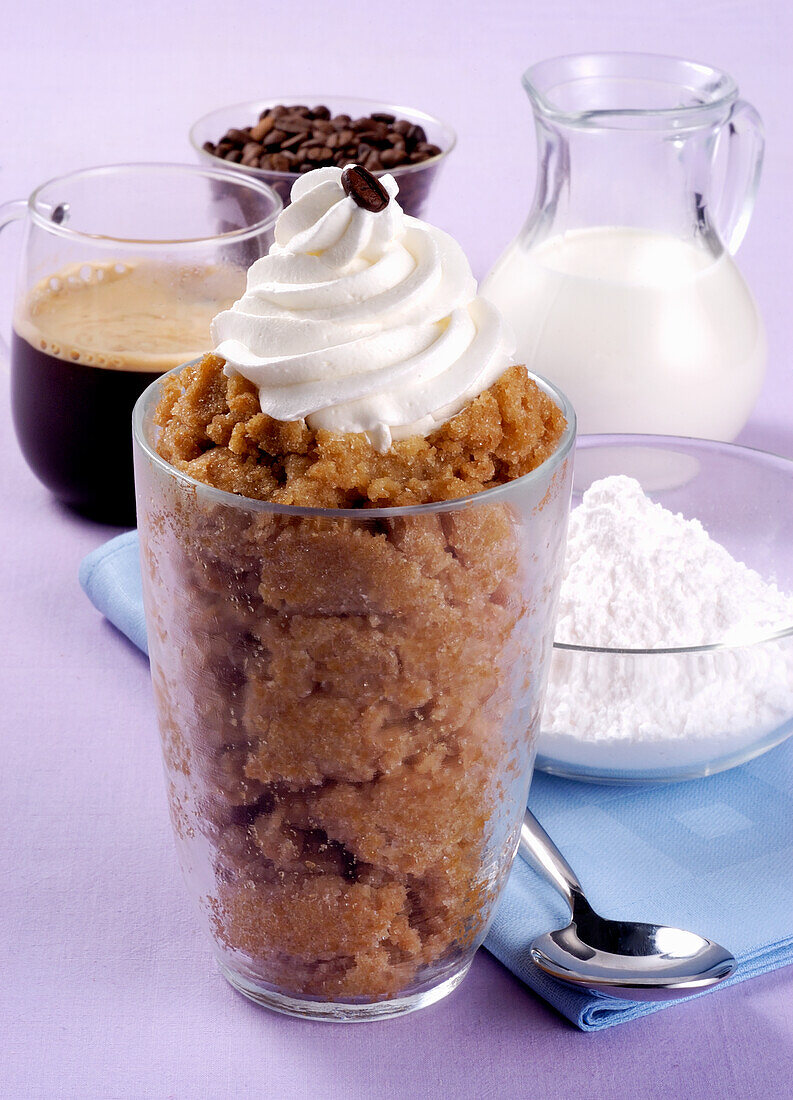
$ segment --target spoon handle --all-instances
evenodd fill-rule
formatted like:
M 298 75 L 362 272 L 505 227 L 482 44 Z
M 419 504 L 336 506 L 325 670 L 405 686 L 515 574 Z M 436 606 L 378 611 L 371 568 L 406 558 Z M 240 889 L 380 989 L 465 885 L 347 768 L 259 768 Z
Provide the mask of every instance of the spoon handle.
M 555 887 L 568 903 L 572 911 L 574 906 L 576 895 L 583 897 L 583 891 L 576 875 L 533 814 L 526 810 L 521 830 L 518 852 L 534 869 L 538 871 Z

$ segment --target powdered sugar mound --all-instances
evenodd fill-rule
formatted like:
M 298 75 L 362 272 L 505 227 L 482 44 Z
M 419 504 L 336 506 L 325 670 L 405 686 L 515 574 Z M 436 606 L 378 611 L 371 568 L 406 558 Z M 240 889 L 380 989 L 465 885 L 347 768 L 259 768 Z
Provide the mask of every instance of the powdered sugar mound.
M 571 516 L 555 641 L 612 648 L 659 648 L 711 644 L 761 635 L 793 624 L 793 599 L 733 558 L 723 546 L 711 539 L 697 519 L 688 520 L 649 500 L 636 480 L 625 476 L 611 476 L 592 484 Z
M 747 642 L 793 625 L 793 598 L 733 557 L 705 531 L 701 523 L 671 512 L 647 498 L 637 480 L 617 475 L 593 483 L 571 516 L 555 641 L 603 648 L 646 649 Z M 583 654 L 555 649 L 539 747 L 540 754 L 575 767 L 610 770 L 693 768 L 749 748 L 793 721 L 793 636 L 776 641 L 705 653 L 642 655 Z

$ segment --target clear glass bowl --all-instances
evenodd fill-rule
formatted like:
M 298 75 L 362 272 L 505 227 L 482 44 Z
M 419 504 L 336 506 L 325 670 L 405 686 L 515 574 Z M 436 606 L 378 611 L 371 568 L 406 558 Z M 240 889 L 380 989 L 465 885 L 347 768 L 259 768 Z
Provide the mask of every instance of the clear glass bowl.
M 417 110 L 362 98 L 302 94 L 274 96 L 219 108 L 205 115 L 191 127 L 189 139 L 200 160 L 215 165 L 222 164 L 230 170 L 241 172 L 265 182 L 277 192 L 285 206 L 289 204 L 291 187 L 299 175 L 295 173 L 271 171 L 225 161 L 204 149 L 205 141 L 217 143 L 228 129 L 253 125 L 263 111 L 278 104 L 326 105 L 333 115 L 346 114 L 356 118 L 379 112 L 387 112 L 424 128 L 429 142 L 438 146 L 443 152 L 422 162 L 375 173 L 381 175 L 388 171 L 399 183 L 399 202 L 406 214 L 421 217 L 432 186 L 443 163 L 456 144 L 456 133 L 450 126 L 433 116 Z
M 597 740 L 583 740 L 566 725 L 562 706 L 550 710 L 550 692 L 543 717 L 536 768 L 550 773 L 578 779 L 622 783 L 672 781 L 701 777 L 736 766 L 778 745 L 793 733 L 793 620 L 778 631 L 760 633 L 741 641 L 714 639 L 713 644 L 671 649 L 638 650 L 555 644 L 551 668 L 552 681 L 566 684 L 577 709 L 600 714 L 604 735 Z M 793 460 L 726 443 L 661 436 L 600 435 L 581 438 L 576 454 L 573 506 L 593 481 L 615 473 L 635 477 L 653 499 L 672 511 L 700 520 L 709 534 L 734 556 L 787 593 L 793 593 Z M 637 706 L 655 732 L 641 737 L 625 726 L 624 714 Z M 731 719 L 718 724 L 712 712 L 715 702 L 720 710 L 728 697 Z

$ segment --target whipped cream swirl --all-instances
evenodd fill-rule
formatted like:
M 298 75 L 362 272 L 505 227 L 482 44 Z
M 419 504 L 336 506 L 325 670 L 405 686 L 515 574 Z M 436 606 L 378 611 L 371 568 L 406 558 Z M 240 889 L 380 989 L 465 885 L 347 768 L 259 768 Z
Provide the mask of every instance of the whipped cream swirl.
M 404 214 L 395 199 L 399 186 L 390 174 L 380 178 L 390 202 L 378 213 L 361 208 L 342 188 L 340 167 L 326 167 L 301 175 L 292 188 L 290 206 L 278 217 L 273 248 L 249 268 L 245 295 L 211 323 L 216 352 L 226 360 L 226 373 L 238 372 L 258 387 L 262 411 L 279 421 L 305 420 L 309 427 L 338 433 L 365 432 L 378 450 L 385 453 L 393 439 L 428 435 L 496 381 L 512 361 L 514 341 L 496 308 L 477 295 L 477 285 L 463 250 L 447 233 Z

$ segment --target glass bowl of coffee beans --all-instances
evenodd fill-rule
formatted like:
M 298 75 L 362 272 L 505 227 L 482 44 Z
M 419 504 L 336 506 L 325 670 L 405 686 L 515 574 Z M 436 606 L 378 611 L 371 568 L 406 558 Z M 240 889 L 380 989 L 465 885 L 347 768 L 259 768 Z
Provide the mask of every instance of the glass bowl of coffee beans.
M 364 99 L 345 97 L 283 96 L 235 104 L 209 113 L 193 124 L 189 138 L 200 159 L 247 173 L 269 184 L 288 205 L 292 186 L 299 175 L 318 167 L 359 163 L 375 175 L 391 173 L 399 184 L 399 202 L 407 214 L 420 217 L 438 170 L 457 142 L 453 128 L 424 112 Z

